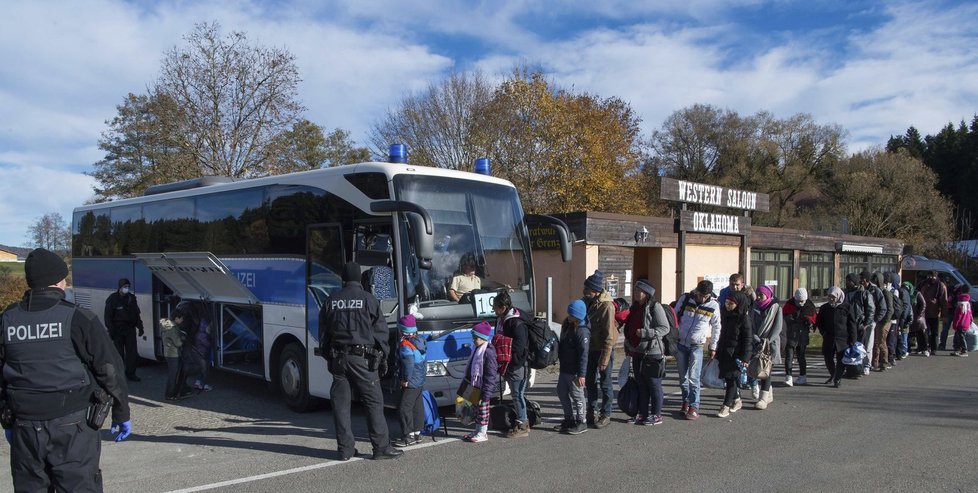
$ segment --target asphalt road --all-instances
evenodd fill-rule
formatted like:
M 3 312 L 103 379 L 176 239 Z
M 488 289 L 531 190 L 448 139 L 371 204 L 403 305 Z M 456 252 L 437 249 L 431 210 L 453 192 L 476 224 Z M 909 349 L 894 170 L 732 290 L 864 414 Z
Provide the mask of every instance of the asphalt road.
M 365 458 L 370 451 L 362 413 L 354 414 L 361 460 L 338 463 L 329 408 L 306 414 L 291 413 L 259 381 L 221 373 L 213 379 L 215 390 L 175 404 L 161 400 L 166 365 L 141 368 L 143 382 L 132 385 L 134 436 L 122 443 L 112 442 L 104 431 L 102 465 L 107 492 L 220 491 L 224 492 L 401 491 L 454 491 L 478 489 L 502 491 L 916 491 L 978 491 L 978 469 L 975 465 L 978 418 L 978 357 L 956 358 L 943 353 L 935 358 L 909 357 L 891 371 L 844 383 L 840 390 L 820 385 L 827 375 L 821 364 L 809 371 L 812 386 L 785 388 L 777 378 L 773 404 L 763 412 L 748 407 L 726 419 L 714 417 L 722 399 L 721 391 L 704 389 L 703 417 L 694 423 L 679 419 L 674 366 L 668 368 L 665 424 L 643 428 L 626 423 L 620 413 L 610 427 L 571 437 L 548 431 L 552 423 L 534 429 L 528 438 L 508 440 L 494 434 L 487 443 L 469 444 L 457 440 L 465 431 L 450 419 L 450 438 L 412 448 L 398 461 L 373 461 Z M 542 375 L 529 395 L 542 403 L 545 416 L 556 421 L 561 414 L 554 393 L 554 375 Z M 0 491 L 11 491 L 9 470 L 0 471 Z M 392 431 L 398 429 L 395 412 L 387 412 Z M 0 461 L 8 463 L 9 448 L 1 446 Z

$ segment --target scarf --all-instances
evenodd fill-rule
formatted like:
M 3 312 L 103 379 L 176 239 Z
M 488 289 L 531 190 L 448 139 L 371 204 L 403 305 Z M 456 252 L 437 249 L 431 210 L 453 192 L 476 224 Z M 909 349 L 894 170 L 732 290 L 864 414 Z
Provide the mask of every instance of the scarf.
M 837 301 L 830 306 L 837 307 L 843 303 L 845 299 L 845 295 L 843 291 L 839 288 L 835 286 L 829 287 L 829 294 L 837 297 Z
M 484 355 L 489 342 L 483 344 L 476 347 L 472 353 L 469 364 L 469 375 L 473 386 L 478 387 L 482 386 Z
M 759 294 L 765 294 L 765 299 L 756 301 L 757 307 L 762 311 L 767 309 L 774 300 L 773 295 L 773 290 L 768 286 L 762 286 L 757 290 Z

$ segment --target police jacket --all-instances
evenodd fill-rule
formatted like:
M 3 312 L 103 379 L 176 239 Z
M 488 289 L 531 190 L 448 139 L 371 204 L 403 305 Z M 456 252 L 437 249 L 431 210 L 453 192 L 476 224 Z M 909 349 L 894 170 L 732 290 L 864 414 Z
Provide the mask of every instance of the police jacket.
M 143 325 L 135 295 L 131 293 L 123 295 L 116 291 L 106 299 L 104 314 L 104 320 L 107 327 L 111 329 L 116 327 L 121 328 L 130 328 L 134 327 L 142 329 Z
M 342 289 L 331 296 L 321 310 L 319 317 L 319 335 L 322 354 L 327 356 L 329 348 L 361 345 L 381 352 L 385 357 L 389 354 L 389 331 L 386 320 L 381 310 L 379 301 L 371 294 L 364 290 L 360 282 L 347 282 Z
M 2 316 L 3 333 L 0 339 L 0 382 L 3 396 L 14 413 L 15 418 L 29 420 L 49 420 L 82 410 L 89 406 L 96 385 L 102 387 L 114 400 L 112 411 L 112 422 L 124 422 L 130 419 L 128 392 L 121 359 L 106 334 L 106 330 L 94 313 L 64 300 L 64 293 L 61 289 L 48 287 L 28 291 L 23 300 L 7 307 Z

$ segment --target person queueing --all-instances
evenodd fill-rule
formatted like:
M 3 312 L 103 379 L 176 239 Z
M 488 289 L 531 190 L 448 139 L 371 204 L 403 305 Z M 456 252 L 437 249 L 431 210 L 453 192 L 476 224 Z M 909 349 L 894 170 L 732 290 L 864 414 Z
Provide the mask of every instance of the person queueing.
M 466 367 L 465 380 L 480 389 L 480 396 L 477 402 L 473 402 L 475 421 L 475 429 L 473 433 L 464 435 L 463 440 L 467 442 L 478 443 L 487 441 L 490 409 L 490 400 L 497 387 L 497 361 L 495 349 L 489 342 L 493 328 L 488 322 L 481 322 L 474 326 L 471 332 L 474 345 Z
M 780 338 L 783 327 L 783 321 L 782 310 L 774 298 L 773 289 L 766 285 L 758 288 L 753 315 L 754 345 L 754 352 L 761 351 L 766 345 L 772 359 L 773 364 L 781 364 Z M 755 395 L 755 409 L 765 410 L 773 400 L 773 391 L 771 374 L 768 378 L 755 381 L 754 386 L 755 392 L 759 388 L 759 395 Z
M 721 325 L 721 331 L 718 340 L 716 355 L 719 365 L 720 377 L 724 379 L 725 391 L 724 401 L 717 416 L 723 418 L 742 409 L 742 402 L 738 386 L 739 373 L 745 372 L 750 359 L 753 343 L 753 317 L 751 313 L 751 305 L 745 293 L 738 291 L 728 293 L 725 299 Z
M 709 348 L 711 352 L 710 358 L 713 359 L 720 331 L 720 308 L 712 294 L 713 284 L 708 279 L 699 282 L 692 292 L 682 295 L 676 303 L 679 337 L 676 354 L 677 368 L 683 401 L 681 411 L 687 420 L 695 420 L 699 418 L 700 394 L 700 377 L 703 359 L 703 345 L 710 339 Z
M 0 316 L 3 326 L 14 330 L 4 330 L 0 346 L 0 395 L 4 411 L 0 420 L 10 447 L 11 474 L 15 491 L 80 491 L 101 492 L 103 488 L 100 466 L 101 440 L 98 430 L 103 423 L 88 419 L 88 412 L 94 398 L 111 404 L 112 431 L 118 443 L 132 434 L 127 384 L 122 371 L 123 363 L 108 337 L 104 326 L 94 313 L 64 300 L 68 269 L 61 256 L 40 247 L 29 253 L 24 266 L 28 289 L 22 300 L 7 307 Z
M 645 425 L 654 426 L 662 423 L 662 411 L 664 395 L 662 381 L 665 375 L 664 347 L 663 339 L 669 334 L 669 326 L 666 313 L 661 304 L 654 300 L 655 290 L 649 280 L 643 278 L 636 281 L 634 288 L 634 301 L 629 310 L 629 315 L 625 325 L 625 352 L 633 359 L 631 364 L 638 387 L 638 412 L 633 423 L 637 425 Z
M 163 342 L 164 354 L 167 364 L 167 380 L 165 390 L 165 399 L 173 401 L 189 397 L 193 393 L 186 387 L 181 355 L 188 336 L 185 326 L 188 318 L 182 310 L 175 310 L 169 319 L 161 319 L 160 324 Z
M 373 460 L 395 459 L 404 453 L 390 445 L 387 423 L 384 414 L 380 377 L 386 373 L 387 355 L 389 351 L 388 328 L 378 300 L 361 286 L 361 267 L 355 262 L 347 262 L 343 268 L 344 287 L 329 298 L 319 316 L 320 354 L 327 359 L 328 368 L 333 377 L 331 388 L 331 398 L 340 460 L 347 461 L 356 455 L 355 442 L 351 421 L 352 387 L 356 387 L 360 400 L 366 408 L 368 432 L 373 448 Z
M 820 307 L 816 320 L 817 327 L 823 339 L 822 351 L 829 377 L 824 384 L 832 383 L 836 389 L 840 386 L 844 371 L 843 355 L 848 347 L 855 344 L 858 339 L 858 316 L 847 301 L 846 296 L 840 288 L 833 286 L 828 291 L 829 301 Z
M 968 354 L 967 346 L 964 335 L 971 327 L 972 319 L 971 300 L 969 292 L 969 285 L 961 283 L 955 289 L 955 302 L 953 310 L 952 328 L 954 332 L 953 341 L 953 349 L 952 356 L 966 357 Z
M 604 274 L 597 270 L 585 280 L 583 291 L 583 299 L 588 311 L 587 317 L 591 336 L 590 351 L 585 382 L 588 401 L 588 411 L 587 422 L 589 426 L 600 429 L 611 423 L 613 399 L 613 383 L 614 347 L 619 334 L 614 300 L 604 288 Z
M 567 308 L 568 315 L 562 326 L 558 348 L 559 356 L 559 372 L 556 392 L 561 403 L 564 415 L 564 419 L 557 429 L 560 433 L 576 435 L 587 431 L 585 408 L 586 401 L 584 389 L 586 371 L 588 366 L 590 334 L 587 323 L 586 307 L 582 300 L 575 300 Z
M 394 442 L 394 447 L 404 447 L 421 443 L 422 439 L 420 431 L 424 425 L 425 416 L 422 395 L 426 374 L 426 344 L 424 338 L 417 335 L 416 318 L 409 314 L 400 318 L 398 322 L 398 328 L 401 334 L 398 350 L 399 372 L 399 381 L 402 392 L 398 408 L 402 436 L 401 440 Z
M 511 359 L 503 376 L 504 380 L 508 383 L 517 417 L 513 427 L 504 434 L 506 438 L 528 437 L 530 426 L 528 418 L 525 394 L 528 382 L 528 362 L 529 348 L 528 333 L 524 316 L 512 303 L 509 293 L 502 290 L 493 300 L 493 310 L 497 317 L 495 332 L 500 333 L 512 339 L 511 348 Z
M 795 292 L 794 296 L 785 303 L 782 309 L 786 337 L 785 360 L 785 385 L 791 387 L 795 383 L 802 385 L 807 384 L 807 365 L 806 352 L 809 341 L 809 333 L 814 329 L 817 313 L 817 309 L 813 302 L 809 299 L 807 290 L 799 287 Z M 799 363 L 799 373 L 796 383 L 793 377 L 793 362 L 796 355 Z
M 136 368 L 138 360 L 137 345 L 137 330 L 139 338 L 145 334 L 136 297 L 131 291 L 131 282 L 127 279 L 123 278 L 118 280 L 118 289 L 106 299 L 104 313 L 104 321 L 109 330 L 110 336 L 117 350 L 122 357 L 125 365 L 125 375 L 128 380 L 138 382 L 142 380 L 136 375 Z
M 948 293 L 946 285 L 940 280 L 936 271 L 930 271 L 926 279 L 918 286 L 917 290 L 923 297 L 925 301 L 924 313 L 925 331 L 921 336 L 918 332 L 917 349 L 924 358 L 931 355 L 936 355 L 938 347 L 938 337 L 940 330 L 940 322 L 948 311 L 947 301 Z

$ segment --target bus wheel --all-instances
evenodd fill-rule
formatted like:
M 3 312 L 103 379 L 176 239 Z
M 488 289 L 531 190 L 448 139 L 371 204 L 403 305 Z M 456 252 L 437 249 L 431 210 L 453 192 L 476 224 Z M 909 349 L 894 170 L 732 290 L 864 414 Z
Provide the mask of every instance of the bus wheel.
M 308 412 L 314 408 L 314 402 L 308 391 L 306 356 L 300 345 L 295 343 L 290 343 L 282 351 L 279 358 L 278 381 L 278 388 L 289 408 L 297 412 Z

